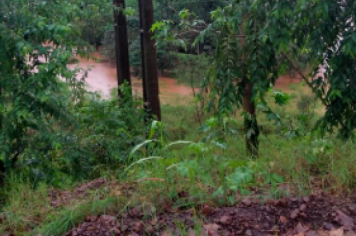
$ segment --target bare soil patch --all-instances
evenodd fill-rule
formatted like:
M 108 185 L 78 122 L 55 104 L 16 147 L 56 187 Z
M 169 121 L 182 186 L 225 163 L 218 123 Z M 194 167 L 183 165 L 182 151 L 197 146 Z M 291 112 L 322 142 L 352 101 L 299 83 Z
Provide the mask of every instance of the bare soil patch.
M 346 235 L 356 235 L 356 195 L 342 198 L 330 196 L 321 191 L 304 197 L 285 197 L 277 200 L 273 199 L 266 202 L 262 202 L 251 197 L 244 198 L 236 206 L 222 207 L 202 204 L 190 209 L 184 208 L 173 210 L 172 203 L 168 199 L 165 205 L 160 207 L 160 211 L 156 213 L 156 208 L 151 205 L 139 205 L 133 208 L 127 208 L 124 214 L 110 215 L 92 215 L 86 216 L 82 223 L 65 234 L 67 236 L 122 235 L 126 236 L 149 235 L 187 235 L 191 236 L 196 235 L 224 236 L 239 235 L 296 235 L 300 236 L 329 235 L 337 236 Z M 87 191 L 105 186 L 110 186 L 131 192 L 135 191 L 135 187 L 125 184 L 107 182 L 103 179 L 98 179 L 79 186 L 71 192 L 49 192 L 54 207 L 64 204 L 71 198 L 79 198 L 85 196 Z M 189 199 L 189 193 L 183 192 L 179 194 L 180 200 Z M 67 196 L 61 200 L 57 196 Z
M 283 198 L 279 200 L 271 200 L 265 203 L 262 203 L 248 199 L 243 200 L 240 204 L 230 207 L 216 207 L 204 205 L 197 209 L 192 209 L 179 212 L 164 211 L 157 214 L 142 206 L 138 206 L 134 208 L 128 209 L 126 213 L 118 215 L 87 216 L 80 225 L 66 233 L 65 236 L 113 235 L 189 235 L 210 235 L 214 236 L 223 235 L 296 235 L 300 236 L 329 235 L 339 236 L 344 235 L 355 235 L 356 204 L 354 198 L 343 199 L 343 200 L 332 198 L 322 194 L 313 194 L 307 197 L 293 198 Z

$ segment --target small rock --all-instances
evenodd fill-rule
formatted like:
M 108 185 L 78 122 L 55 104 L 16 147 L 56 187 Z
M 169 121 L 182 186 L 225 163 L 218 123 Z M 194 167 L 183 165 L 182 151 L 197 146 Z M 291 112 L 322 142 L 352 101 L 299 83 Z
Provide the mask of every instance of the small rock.
M 306 203 L 308 203 L 310 200 L 310 198 L 308 197 L 303 197 L 303 201 Z

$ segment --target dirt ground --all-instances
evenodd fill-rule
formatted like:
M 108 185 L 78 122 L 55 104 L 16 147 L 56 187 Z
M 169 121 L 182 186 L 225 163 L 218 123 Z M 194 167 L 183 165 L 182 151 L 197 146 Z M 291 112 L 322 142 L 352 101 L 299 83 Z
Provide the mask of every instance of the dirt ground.
M 147 235 L 170 236 L 232 236 L 236 235 L 257 236 L 272 236 L 276 235 L 297 236 L 356 236 L 356 194 L 346 197 L 339 197 L 331 196 L 320 191 L 304 197 L 285 197 L 277 200 L 273 199 L 263 202 L 251 196 L 243 198 L 234 206 L 197 205 L 193 208 L 183 208 L 173 209 L 174 202 L 167 201 L 158 210 L 152 205 L 138 205 L 134 207 L 129 207 L 122 213 L 107 215 L 88 215 L 75 227 L 62 236 L 139 236 Z M 134 185 L 122 184 L 115 182 L 108 182 L 101 178 L 81 185 L 71 191 L 63 191 L 54 189 L 48 192 L 52 207 L 60 208 L 68 204 L 74 199 L 86 198 L 89 191 L 98 190 L 103 186 L 121 190 L 126 194 L 136 190 Z M 189 199 L 189 193 L 181 192 L 175 201 Z M 0 236 L 12 236 L 11 229 Z
M 81 224 L 67 232 L 64 236 L 122 235 L 126 236 L 149 235 L 172 236 L 177 235 L 198 236 L 231 236 L 236 235 L 259 236 L 271 235 L 316 236 L 340 236 L 344 235 L 351 236 L 356 236 L 356 194 L 346 197 L 337 197 L 328 195 L 321 191 L 302 197 L 285 197 L 277 200 L 273 199 L 263 203 L 253 196 L 242 198 L 237 205 L 226 207 L 207 205 L 198 205 L 193 208 L 186 208 L 172 209 L 173 202 L 167 201 L 158 213 L 153 206 L 139 205 L 133 208 L 127 208 L 124 214 L 102 215 L 88 215 Z M 88 190 L 98 189 L 102 186 L 111 186 L 111 188 L 118 188 L 127 193 L 135 191 L 134 187 L 128 184 L 108 183 L 103 179 L 98 179 L 79 186 L 72 192 L 65 192 L 55 191 L 48 193 L 54 208 L 68 203 L 70 199 L 84 197 Z M 175 201 L 189 199 L 189 193 L 181 192 Z
M 300 198 L 285 198 L 278 200 L 272 200 L 264 204 L 256 202 L 246 199 L 236 206 L 230 207 L 214 207 L 206 205 L 194 211 L 192 209 L 178 212 L 165 211 L 155 215 L 151 214 L 141 206 L 130 209 L 125 214 L 117 215 L 87 216 L 80 225 L 68 232 L 65 236 L 113 235 L 129 235 L 133 236 L 142 235 L 159 235 L 163 236 L 174 235 L 187 235 L 191 236 L 206 235 L 216 236 L 251 235 L 261 236 L 268 235 L 288 235 L 303 236 L 328 235 L 333 236 L 350 235 L 355 235 L 356 206 L 355 201 L 347 200 L 335 200 L 322 195 L 309 195 L 311 196 Z

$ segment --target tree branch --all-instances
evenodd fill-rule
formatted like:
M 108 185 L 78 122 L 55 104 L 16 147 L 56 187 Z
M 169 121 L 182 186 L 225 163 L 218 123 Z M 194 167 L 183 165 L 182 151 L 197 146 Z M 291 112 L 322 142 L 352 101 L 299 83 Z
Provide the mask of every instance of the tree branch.
M 282 53 L 282 55 L 297 72 L 302 78 L 307 85 L 314 91 L 316 90 L 313 87 L 313 86 L 306 76 L 301 71 L 293 62 L 285 53 Z M 325 104 L 326 108 L 328 105 L 325 100 L 325 99 L 321 97 L 321 96 L 317 94 L 317 95 L 322 102 L 324 106 Z
M 316 90 L 308 80 L 308 79 L 301 71 L 292 61 L 288 56 L 283 53 L 282 54 L 282 55 L 290 64 L 297 72 L 303 79 L 311 89 L 315 92 L 316 96 L 320 99 L 322 103 L 325 107 L 329 107 L 329 105 L 322 96 L 318 93 L 316 93 Z M 340 124 L 344 129 L 348 129 L 344 123 L 340 119 L 339 121 Z

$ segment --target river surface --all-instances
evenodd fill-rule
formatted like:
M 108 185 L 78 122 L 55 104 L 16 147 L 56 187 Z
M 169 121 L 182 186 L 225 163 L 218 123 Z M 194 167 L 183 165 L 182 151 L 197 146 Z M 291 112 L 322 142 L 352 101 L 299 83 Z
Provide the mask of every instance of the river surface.
M 87 89 L 90 91 L 99 93 L 104 99 L 109 98 L 113 90 L 117 89 L 116 68 L 114 64 L 107 62 L 98 62 L 93 59 L 86 59 L 78 58 L 79 63 L 75 64 L 69 64 L 68 67 L 72 69 L 78 67 L 84 69 L 89 69 L 88 74 L 85 80 Z M 160 99 L 162 103 L 166 104 L 170 104 L 174 105 L 174 103 L 180 104 L 193 101 L 193 91 L 191 87 L 185 85 L 177 84 L 177 80 L 172 78 L 165 77 L 159 76 L 159 83 Z M 132 89 L 135 96 L 142 97 L 143 92 L 142 85 L 142 80 L 136 77 L 132 76 L 131 78 L 132 82 Z M 96 58 L 100 58 L 100 54 L 96 53 L 91 56 Z M 84 73 L 79 73 L 77 78 L 80 78 Z
M 86 84 L 88 91 L 97 92 L 105 99 L 109 98 L 113 89 L 117 89 L 116 68 L 114 64 L 106 62 L 98 62 L 92 59 L 84 59 L 78 58 L 80 63 L 67 65 L 70 68 L 78 67 L 84 69 L 90 69 L 86 78 Z M 159 79 L 159 83 L 160 99 L 163 104 L 177 105 L 181 104 L 185 104 L 193 102 L 193 89 L 186 85 L 178 84 L 176 79 L 161 76 Z M 289 84 L 301 82 L 300 79 L 296 79 L 289 76 L 283 76 L 276 82 L 276 88 L 283 89 L 287 89 Z M 135 96 L 142 97 L 142 80 L 132 76 L 132 89 Z M 92 57 L 101 59 L 99 53 L 94 53 Z M 78 78 L 83 75 L 79 72 Z M 195 92 L 199 91 L 196 87 Z

